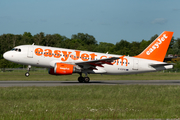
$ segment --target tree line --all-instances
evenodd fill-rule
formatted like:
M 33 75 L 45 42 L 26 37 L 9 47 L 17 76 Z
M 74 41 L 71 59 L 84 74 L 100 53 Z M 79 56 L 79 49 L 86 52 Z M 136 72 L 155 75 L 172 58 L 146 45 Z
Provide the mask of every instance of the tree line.
M 74 49 L 81 50 L 98 52 L 105 53 L 113 54 L 124 55 L 134 56 L 140 54 L 152 41 L 158 37 L 158 35 L 157 34 L 153 36 L 148 40 L 144 40 L 144 39 L 139 42 L 137 41 L 129 42 L 126 40 L 121 39 L 115 44 L 104 42 L 100 42 L 98 43 L 94 36 L 87 34 L 81 33 L 73 34 L 70 39 L 66 37 L 59 34 L 46 34 L 42 32 L 41 32 L 37 34 L 33 35 L 29 32 L 23 32 L 25 33 L 21 35 L 8 34 L 4 34 L 0 36 L 0 68 L 2 68 L 2 66 L 11 67 L 22 67 L 22 65 L 20 65 L 13 63 L 7 61 L 3 59 L 3 53 L 9 50 L 10 50 L 16 46 L 20 45 L 31 44 L 39 45 L 56 47 L 63 48 Z M 180 38 L 175 39 L 174 37 L 173 37 L 169 46 L 167 54 L 180 55 Z

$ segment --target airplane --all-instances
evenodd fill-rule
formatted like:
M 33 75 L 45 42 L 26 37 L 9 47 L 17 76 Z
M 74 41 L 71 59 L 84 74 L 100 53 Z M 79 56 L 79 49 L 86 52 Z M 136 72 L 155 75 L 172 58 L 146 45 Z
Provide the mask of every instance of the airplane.
M 152 72 L 161 70 L 172 69 L 174 64 L 170 64 L 163 61 L 170 43 L 171 39 L 174 33 L 169 31 L 165 31 L 155 39 L 143 52 L 136 56 L 131 57 L 129 56 L 94 52 L 69 49 L 52 47 L 36 45 L 32 44 L 33 45 L 21 45 L 16 47 L 11 50 L 4 53 L 3 56 L 6 60 L 20 64 L 28 65 L 28 70 L 25 74 L 26 78 L 30 75 L 29 71 L 30 71 L 31 66 L 35 66 L 48 68 L 49 74 L 54 75 L 72 75 L 73 73 L 77 73 L 81 76 L 77 78 L 80 83 L 89 83 L 90 79 L 87 74 L 111 74 L 115 75 L 130 74 L 134 74 L 148 72 Z M 85 77 L 82 76 L 82 73 L 85 74 Z

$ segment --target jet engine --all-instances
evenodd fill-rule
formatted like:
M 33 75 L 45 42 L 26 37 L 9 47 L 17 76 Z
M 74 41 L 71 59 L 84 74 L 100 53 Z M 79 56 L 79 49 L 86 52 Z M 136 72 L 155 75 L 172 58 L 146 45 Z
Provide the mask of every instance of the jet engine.
M 54 68 L 50 68 L 49 70 L 49 74 L 54 75 L 71 75 L 73 73 L 81 72 L 81 70 L 79 69 L 77 69 L 76 65 L 61 63 L 55 63 L 55 67 Z

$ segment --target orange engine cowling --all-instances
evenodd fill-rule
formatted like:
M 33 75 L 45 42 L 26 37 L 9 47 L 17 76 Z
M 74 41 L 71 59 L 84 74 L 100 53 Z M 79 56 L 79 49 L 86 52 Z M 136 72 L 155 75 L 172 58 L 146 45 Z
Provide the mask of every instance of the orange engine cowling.
M 68 64 L 62 63 L 55 63 L 55 67 L 54 68 L 50 68 L 49 70 L 49 74 L 56 75 L 71 75 L 74 71 L 75 73 L 75 65 Z

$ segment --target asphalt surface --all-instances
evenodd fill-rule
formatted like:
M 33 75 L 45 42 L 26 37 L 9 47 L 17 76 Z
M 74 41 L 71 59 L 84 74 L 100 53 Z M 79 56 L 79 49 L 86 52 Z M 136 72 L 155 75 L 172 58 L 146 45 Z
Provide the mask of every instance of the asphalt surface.
M 93 81 L 93 80 L 88 83 L 80 83 L 77 81 L 0 81 L 0 87 L 4 87 L 21 86 L 25 87 L 30 86 L 64 86 L 81 85 L 180 85 L 180 80 L 117 80 L 101 81 Z

